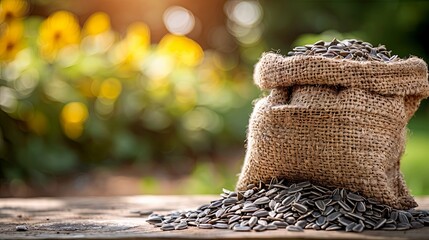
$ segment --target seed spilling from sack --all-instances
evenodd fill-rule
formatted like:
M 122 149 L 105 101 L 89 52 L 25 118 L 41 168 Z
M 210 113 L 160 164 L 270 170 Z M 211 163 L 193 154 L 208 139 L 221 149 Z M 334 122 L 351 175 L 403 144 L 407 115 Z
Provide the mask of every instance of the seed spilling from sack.
M 396 55 L 391 55 L 391 51 L 388 51 L 384 45 L 379 45 L 378 47 L 374 47 L 371 43 L 361 41 L 361 40 L 352 39 L 340 41 L 334 38 L 331 42 L 318 41 L 316 43 L 303 46 L 299 46 L 295 47 L 292 51 L 288 52 L 288 56 L 309 55 L 320 55 L 324 57 L 332 58 L 337 59 L 348 59 L 362 61 L 377 61 L 386 62 L 397 61 L 402 60 Z
M 314 44 L 294 48 L 287 57 L 274 53 L 264 53 L 254 68 L 254 82 L 263 91 L 270 91 L 270 94 L 255 101 L 254 109 L 249 120 L 245 160 L 236 186 L 237 190 L 244 190 L 248 184 L 269 181 L 273 178 L 281 178 L 291 182 L 310 181 L 320 183 L 327 186 L 347 189 L 375 199 L 379 202 L 398 209 L 406 210 L 418 206 L 406 185 L 400 169 L 400 161 L 405 149 L 407 129 L 406 125 L 418 108 L 421 100 L 429 96 L 429 88 L 427 64 L 421 59 L 416 57 L 401 59 L 393 55 L 383 46 L 374 47 L 369 43 L 358 40 L 349 40 L 339 41 L 335 39 L 330 42 L 319 41 Z M 347 205 L 340 203 L 342 208 L 348 211 Z M 359 209 L 366 207 L 360 204 Z M 298 205 L 297 209 L 305 210 Z
M 204 229 L 229 229 L 235 231 L 260 231 L 280 229 L 285 229 L 289 231 L 302 231 L 306 229 L 325 230 L 329 231 L 338 230 L 361 232 L 366 229 L 381 230 L 404 230 L 429 226 L 429 211 L 412 209 L 406 211 L 394 209 L 388 206 L 384 205 L 355 193 L 340 188 L 332 189 L 306 182 L 291 184 L 285 184 L 284 180 L 278 182 L 273 180 L 270 184 L 250 185 L 246 190 L 235 192 L 224 189 L 220 199 L 214 200 L 191 211 L 175 212 L 165 215 L 153 214 L 148 217 L 147 222 L 165 231 L 186 229 L 189 225 Z
M 413 57 L 403 60 L 391 55 L 384 46 L 373 47 L 371 44 L 356 40 L 334 41 L 328 42 L 319 41 L 314 44 L 295 48 L 287 57 L 272 53 L 265 53 L 255 67 L 254 80 L 261 90 L 271 90 L 270 94 L 257 101 L 249 121 L 246 156 L 236 187 L 237 191 L 224 190 L 220 198 L 204 205 L 193 211 L 175 212 L 166 215 L 152 214 L 146 221 L 166 231 L 184 229 L 190 226 L 206 229 L 217 228 L 238 231 L 262 231 L 283 228 L 289 231 L 301 231 L 308 229 L 333 231 L 338 230 L 361 232 L 367 229 L 380 230 L 404 230 L 429 226 L 429 211 L 413 209 L 418 205 L 409 192 L 400 171 L 400 159 L 405 149 L 406 125 L 417 109 L 421 100 L 429 96 L 429 87 L 427 65 L 423 60 Z M 271 179 L 283 179 L 266 185 Z M 311 182 L 320 183 L 331 188 L 316 185 Z M 350 59 L 355 61 L 340 61 L 336 59 Z

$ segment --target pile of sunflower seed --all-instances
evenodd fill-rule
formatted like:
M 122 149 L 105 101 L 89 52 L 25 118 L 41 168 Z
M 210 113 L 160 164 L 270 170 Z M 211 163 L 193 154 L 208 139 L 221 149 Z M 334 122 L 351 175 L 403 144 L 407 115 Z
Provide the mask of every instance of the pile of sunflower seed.
M 361 232 L 365 229 L 382 230 L 405 230 L 415 228 L 421 228 L 429 225 L 429 211 L 412 209 L 407 211 L 393 209 L 374 200 L 343 189 L 330 189 L 307 182 L 303 182 L 291 184 L 286 184 L 282 181 L 273 180 L 270 184 L 249 185 L 246 191 L 236 192 L 224 189 L 220 199 L 214 200 L 191 211 L 179 211 L 164 215 L 153 213 L 147 218 L 147 222 L 165 231 L 185 229 L 192 226 L 202 229 L 229 229 L 235 231 L 260 231 L 280 229 L 284 228 L 289 231 L 302 231 L 306 229 L 325 230 L 329 231 L 338 230 Z
M 299 46 L 295 47 L 292 51 L 288 52 L 288 56 L 309 55 L 319 55 L 325 57 L 337 59 L 348 59 L 360 61 L 372 61 L 389 62 L 402 60 L 396 55 L 391 56 L 391 51 L 388 51 L 384 45 L 379 45 L 378 47 L 374 47 L 371 43 L 360 41 L 362 40 L 350 39 L 340 41 L 334 38 L 331 42 L 317 41 L 316 43 L 303 46 Z

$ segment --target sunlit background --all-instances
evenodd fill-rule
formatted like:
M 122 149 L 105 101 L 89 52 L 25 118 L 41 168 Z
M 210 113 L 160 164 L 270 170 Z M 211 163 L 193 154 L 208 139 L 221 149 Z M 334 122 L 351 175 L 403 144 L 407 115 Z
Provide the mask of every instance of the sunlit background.
M 31 0 L 0 0 L 0 197 L 153 194 L 218 193 L 222 187 L 233 189 L 244 157 L 246 130 L 253 100 L 263 95 L 252 83 L 253 66 L 264 51 L 275 51 L 285 53 L 294 46 L 337 38 L 358 38 L 376 44 L 382 43 L 401 57 L 418 56 L 429 62 L 429 4 L 425 1 L 291 1 L 211 0 L 204 1 L 182 0 L 145 1 L 135 0 Z M 426 99 L 410 124 L 409 139 L 402 166 L 403 173 L 414 195 L 429 194 L 429 105 Z

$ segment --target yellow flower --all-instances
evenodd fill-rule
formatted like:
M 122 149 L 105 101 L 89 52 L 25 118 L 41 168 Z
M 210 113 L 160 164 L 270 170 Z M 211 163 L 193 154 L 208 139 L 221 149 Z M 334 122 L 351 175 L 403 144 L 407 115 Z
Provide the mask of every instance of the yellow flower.
M 128 27 L 126 37 L 120 42 L 116 46 L 112 53 L 113 61 L 120 65 L 122 69 L 127 70 L 138 68 L 139 65 L 148 51 L 150 44 L 150 31 L 147 25 L 141 22 L 136 22 Z
M 178 63 L 180 63 L 190 67 L 198 65 L 202 61 L 204 54 L 202 49 L 200 45 L 191 39 L 184 36 L 179 36 L 170 34 L 166 34 L 161 40 L 158 46 L 158 50 L 162 53 L 167 54 L 174 56 Z
M 118 97 L 122 90 L 122 86 L 120 82 L 116 79 L 114 78 L 110 78 L 106 80 L 101 84 L 99 92 L 99 97 L 108 100 L 110 100 L 114 101 Z
M 61 122 L 64 132 L 68 137 L 72 139 L 76 139 L 82 135 L 84 122 L 88 119 L 88 111 L 87 107 L 83 103 L 77 102 L 72 102 L 65 105 L 62 110 L 61 115 Z
M 97 35 L 105 32 L 110 31 L 111 26 L 110 25 L 110 20 L 109 16 L 105 13 L 101 12 L 96 12 L 89 17 L 85 23 L 84 27 L 83 28 L 83 32 L 88 35 Z
M 88 111 L 86 107 L 87 106 L 82 103 L 78 102 L 72 102 L 65 105 L 62 110 L 61 115 L 63 122 L 74 123 L 82 123 L 87 120 L 88 115 Z
M 23 25 L 21 21 L 15 20 L 6 25 L 6 28 L 0 37 L 0 59 L 4 61 L 9 61 L 14 59 L 17 53 L 21 50 L 23 45 L 22 41 L 23 33 Z
M 131 51 L 137 50 L 140 51 L 146 51 L 150 44 L 150 32 L 148 26 L 145 24 L 140 22 L 136 22 L 129 26 L 127 30 L 126 41 Z
M 111 29 L 110 20 L 109 15 L 103 12 L 96 12 L 89 17 L 85 23 L 83 29 L 84 38 L 83 38 L 81 43 L 82 49 L 86 51 L 87 53 L 92 54 L 100 53 L 108 51 L 111 47 L 115 40 L 115 33 Z
M 17 18 L 23 17 L 26 13 L 28 9 L 28 5 L 26 1 L 22 0 L 2 0 L 0 3 L 0 23 L 5 22 L 9 22 Z
M 80 37 L 80 28 L 77 20 L 75 16 L 69 12 L 63 11 L 58 11 L 46 19 L 41 25 L 39 35 L 39 43 L 42 56 L 46 57 L 49 60 L 53 60 L 56 56 L 59 51 L 63 48 L 70 45 L 79 43 Z

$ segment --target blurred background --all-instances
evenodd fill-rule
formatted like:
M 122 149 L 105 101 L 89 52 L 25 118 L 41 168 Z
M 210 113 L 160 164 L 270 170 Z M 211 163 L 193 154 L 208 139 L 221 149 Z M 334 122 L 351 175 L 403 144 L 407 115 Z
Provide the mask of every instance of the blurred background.
M 253 66 L 263 51 L 277 51 L 284 54 L 294 46 L 325 40 L 352 38 L 362 39 L 375 45 L 383 44 L 401 57 L 418 56 L 429 62 L 429 1 L 358 1 L 282 1 L 222 0 L 197 1 L 187 0 L 62 0 L 0 0 L 0 197 L 105 195 L 219 193 L 222 187 L 233 189 L 244 157 L 246 130 L 253 100 L 263 95 L 252 83 Z M 429 194 L 429 105 L 426 99 L 409 125 L 408 145 L 402 163 L 402 170 L 413 195 Z

